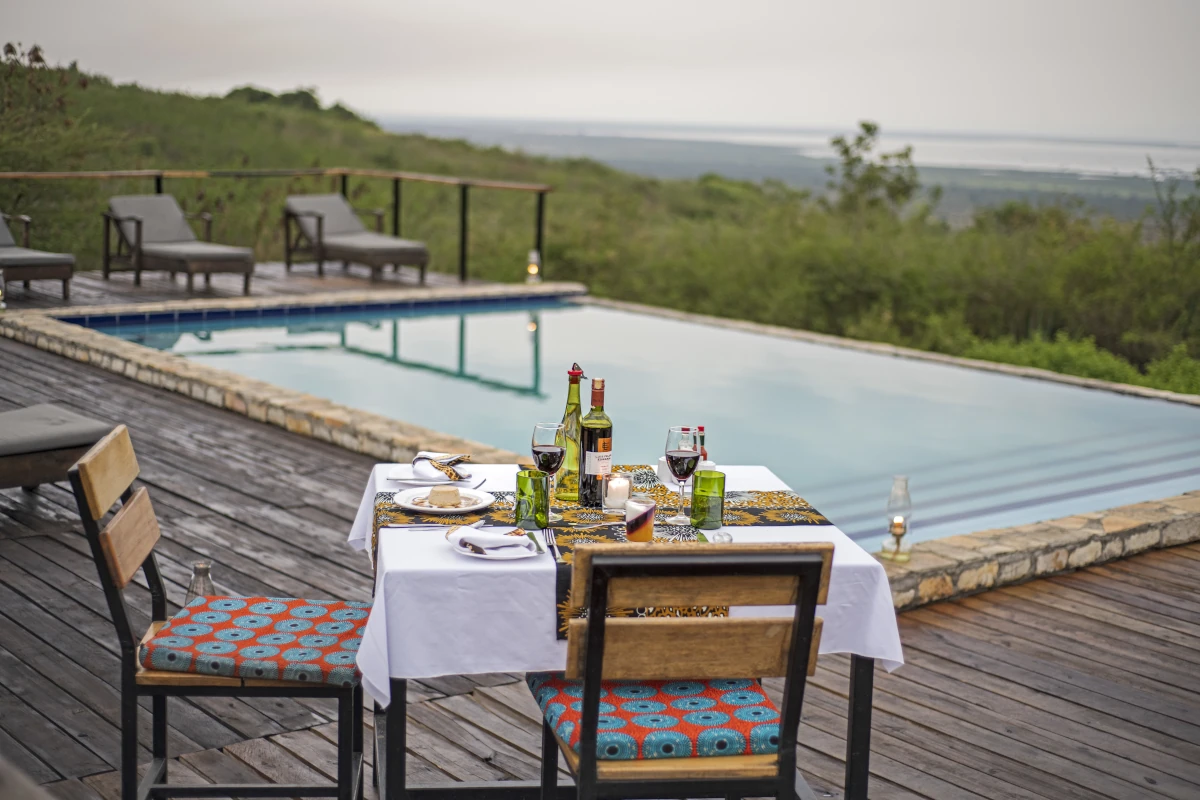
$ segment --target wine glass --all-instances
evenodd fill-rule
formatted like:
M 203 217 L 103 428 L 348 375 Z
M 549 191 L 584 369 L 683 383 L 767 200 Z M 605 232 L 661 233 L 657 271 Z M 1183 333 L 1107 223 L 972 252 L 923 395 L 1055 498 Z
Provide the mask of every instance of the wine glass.
M 534 428 L 531 446 L 533 461 L 536 468 L 549 474 L 550 478 L 549 521 L 554 522 L 562 521 L 562 515 L 555 512 L 553 508 L 556 484 L 556 473 L 561 468 L 566 452 L 566 442 L 563 423 L 537 423 Z
M 679 501 L 678 514 L 665 520 L 666 524 L 677 525 L 690 525 L 690 519 L 684 512 L 684 485 L 696 470 L 701 458 L 701 453 L 699 445 L 698 432 L 694 427 L 674 426 L 669 429 L 665 450 L 667 466 L 679 485 Z

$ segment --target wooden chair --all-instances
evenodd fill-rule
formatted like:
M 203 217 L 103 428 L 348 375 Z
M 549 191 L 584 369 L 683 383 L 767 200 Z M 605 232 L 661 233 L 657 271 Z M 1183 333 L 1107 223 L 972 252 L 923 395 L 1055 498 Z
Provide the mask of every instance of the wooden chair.
M 429 253 L 425 243 L 383 234 L 383 209 L 354 209 L 341 194 L 301 195 L 287 197 L 283 219 L 286 270 L 290 271 L 296 256 L 308 255 L 316 261 L 318 275 L 323 277 L 325 260 L 341 260 L 347 270 L 350 263 L 363 264 L 371 268 L 371 281 L 379 281 L 384 267 L 390 264 L 395 272 L 401 264 L 419 267 L 421 284 L 425 284 Z M 376 231 L 368 231 L 357 214 L 374 214 Z
M 5 293 L 10 282 L 21 281 L 25 289 L 29 289 L 31 280 L 60 280 L 62 284 L 62 296 L 64 301 L 69 300 L 69 284 L 73 275 L 75 259 L 72 255 L 30 249 L 30 228 L 32 221 L 28 215 L 11 216 L 0 212 L 0 282 Z M 21 246 L 17 246 L 15 240 L 6 224 L 10 220 L 20 221 L 23 226 Z
M 276 631 L 297 630 L 322 618 L 315 610 L 326 611 L 333 620 L 360 620 L 365 627 L 364 604 L 298 600 L 287 598 L 199 598 L 177 614 L 168 618 L 164 586 L 153 549 L 161 534 L 146 487 L 132 488 L 139 469 L 126 426 L 120 425 L 100 441 L 69 470 L 70 481 L 121 645 L 121 800 L 177 796 L 206 797 L 261 797 L 324 796 L 353 800 L 362 797 L 363 757 L 362 688 L 351 656 L 349 666 L 339 666 L 342 678 L 338 683 L 319 683 L 315 664 L 299 664 L 279 671 L 261 654 L 270 648 L 245 646 L 242 651 L 256 650 L 257 659 L 221 654 L 233 652 L 224 646 L 201 648 L 202 628 L 223 633 L 233 630 L 242 632 L 202 644 L 238 643 L 249 646 L 246 635 L 260 628 Z M 167 784 L 167 698 L 174 696 L 295 697 L 336 698 L 339 702 L 337 785 L 295 785 L 269 784 L 188 786 Z M 133 632 L 122 592 L 141 568 L 152 594 L 152 622 L 144 637 Z M 142 781 L 138 781 L 138 702 L 140 697 L 152 697 L 152 760 Z M 324 631 L 354 629 L 350 636 L 360 636 L 362 628 L 351 622 L 330 622 Z M 123 503 L 103 529 L 99 524 L 119 497 Z M 226 627 L 220 627 L 220 616 L 229 619 L 236 609 L 246 609 Z M 287 613 L 270 614 L 278 606 L 284 606 Z M 296 603 L 306 610 L 298 614 Z
M 188 293 L 194 290 L 194 275 L 202 273 L 209 288 L 213 273 L 243 274 L 243 294 L 249 295 L 255 263 L 252 249 L 212 243 L 212 216 L 208 213 L 185 213 L 171 194 L 119 196 L 110 198 L 109 210 L 102 214 L 104 224 L 102 273 L 105 280 L 109 279 L 110 273 L 121 267 L 134 270 L 134 286 L 141 286 L 141 273 L 147 271 L 162 271 L 185 274 Z M 204 241 L 198 240 L 189 223 L 190 218 L 204 222 Z M 113 231 L 116 235 L 116 248 L 112 247 Z
M 641 544 L 582 545 L 576 550 L 570 597 L 588 618 L 569 621 L 567 672 L 531 674 L 526 678 L 543 712 L 542 800 L 555 799 L 559 749 L 575 779 L 579 800 L 613 797 L 744 797 L 813 798 L 813 793 L 796 770 L 796 747 L 806 676 L 814 673 L 822 623 L 814 611 L 826 599 L 833 544 L 780 544 L 652 546 Z M 674 616 L 674 608 L 768 606 L 794 606 L 793 617 L 746 617 Z M 758 679 L 782 676 L 785 680 L 782 710 L 768 699 Z M 605 617 L 606 608 L 670 609 L 670 616 Z

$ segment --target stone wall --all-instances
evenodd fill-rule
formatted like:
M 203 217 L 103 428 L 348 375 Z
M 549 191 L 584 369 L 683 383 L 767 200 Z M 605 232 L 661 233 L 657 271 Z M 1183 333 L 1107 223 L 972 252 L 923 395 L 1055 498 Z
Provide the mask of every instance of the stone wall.
M 1147 550 L 1200 541 L 1200 490 L 1183 495 L 1006 529 L 989 530 L 917 543 L 912 548 L 911 560 L 904 565 L 881 559 L 887 571 L 896 608 L 902 610 L 937 601 L 1108 561 Z

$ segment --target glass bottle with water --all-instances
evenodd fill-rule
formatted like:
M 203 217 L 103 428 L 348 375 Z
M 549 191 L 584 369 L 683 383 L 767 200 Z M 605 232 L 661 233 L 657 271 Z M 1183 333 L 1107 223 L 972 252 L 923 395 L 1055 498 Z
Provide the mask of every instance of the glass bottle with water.
M 188 605 L 198 597 L 212 596 L 216 594 L 215 588 L 210 575 L 211 562 L 205 561 L 198 561 L 193 563 L 193 572 L 185 598 L 184 605 Z

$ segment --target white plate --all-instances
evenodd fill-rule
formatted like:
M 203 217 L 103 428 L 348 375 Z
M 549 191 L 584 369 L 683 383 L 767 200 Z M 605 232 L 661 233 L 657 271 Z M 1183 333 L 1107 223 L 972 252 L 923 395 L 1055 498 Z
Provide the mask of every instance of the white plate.
M 487 508 L 495 502 L 495 496 L 488 492 L 458 487 L 461 498 L 471 501 L 469 504 L 453 509 L 431 507 L 427 505 L 419 505 L 412 503 L 415 498 L 427 498 L 430 492 L 430 488 L 415 488 L 399 491 L 394 496 L 393 502 L 403 508 L 423 514 L 442 515 L 462 514 L 476 512 Z
M 477 553 L 461 546 L 453 546 L 454 551 L 466 556 L 488 560 L 512 560 L 521 559 L 538 555 L 535 549 L 531 550 L 526 548 L 517 546 L 501 548 L 492 552 Z

